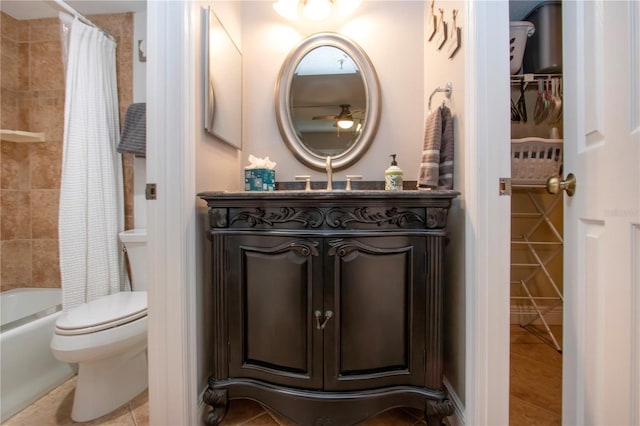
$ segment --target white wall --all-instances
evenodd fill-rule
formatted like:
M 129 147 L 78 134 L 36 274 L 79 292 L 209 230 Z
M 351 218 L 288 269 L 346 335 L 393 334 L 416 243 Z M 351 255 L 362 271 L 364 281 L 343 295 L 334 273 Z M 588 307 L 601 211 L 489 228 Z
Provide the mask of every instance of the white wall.
M 430 42 L 424 41 L 424 82 L 426 99 L 437 87 L 444 88 L 447 82 L 451 82 L 453 88 L 450 100 L 446 100 L 444 93 L 435 93 L 432 102 L 432 111 L 441 105 L 443 100 L 450 109 L 454 118 L 454 130 L 455 144 L 454 189 L 462 193 L 453 203 L 448 218 L 448 230 L 449 242 L 446 248 L 445 256 L 444 323 L 444 359 L 445 379 L 449 390 L 455 392 L 454 401 L 462 411 L 465 394 L 465 301 L 465 190 L 464 186 L 465 174 L 464 150 L 465 144 L 465 77 L 466 51 L 463 43 L 453 59 L 449 59 L 448 41 L 441 50 L 437 50 L 435 40 L 437 36 Z M 445 20 L 452 25 L 452 11 L 457 9 L 456 24 L 463 32 L 469 29 L 465 27 L 466 15 L 466 2 L 440 0 L 436 5 L 445 11 Z M 425 8 L 425 23 L 430 15 L 430 8 Z
M 279 16 L 273 9 L 270 1 L 242 1 L 242 33 L 244 66 L 243 131 L 244 152 L 241 165 L 246 165 L 249 153 L 261 157 L 268 156 L 277 163 L 276 174 L 277 181 L 293 181 L 295 175 L 311 175 L 313 180 L 326 180 L 325 174 L 308 168 L 299 162 L 287 148 L 281 137 L 276 124 L 274 105 L 274 90 L 281 65 L 292 48 L 309 35 L 327 31 L 338 32 L 350 38 L 362 47 L 371 60 L 380 80 L 382 103 L 381 121 L 377 135 L 363 159 L 352 166 L 335 174 L 334 180 L 345 180 L 345 174 L 360 174 L 366 180 L 384 180 L 384 172 L 390 165 L 390 154 L 398 154 L 399 166 L 405 171 L 404 180 L 417 180 L 423 136 L 423 116 L 426 109 L 423 82 L 423 1 L 364 1 L 352 16 L 341 20 L 327 20 L 320 23 L 306 20 L 291 22 Z
M 203 67 L 204 54 L 202 45 L 203 39 L 202 14 L 207 7 L 211 6 L 225 28 L 242 52 L 240 2 L 218 1 L 201 1 L 194 3 L 192 10 L 192 39 L 196 42 L 192 47 L 196 53 L 196 59 L 194 81 L 196 89 L 196 101 L 194 121 L 195 131 L 195 178 L 196 192 L 216 190 L 241 190 L 243 185 L 240 179 L 240 151 L 225 143 L 204 131 L 203 118 L 204 92 Z M 206 386 L 207 380 L 212 368 L 210 364 L 211 308 L 211 276 L 210 243 L 205 236 L 209 226 L 206 203 L 197 199 L 196 265 L 198 265 L 196 279 L 196 305 L 197 381 L 198 391 L 202 391 Z

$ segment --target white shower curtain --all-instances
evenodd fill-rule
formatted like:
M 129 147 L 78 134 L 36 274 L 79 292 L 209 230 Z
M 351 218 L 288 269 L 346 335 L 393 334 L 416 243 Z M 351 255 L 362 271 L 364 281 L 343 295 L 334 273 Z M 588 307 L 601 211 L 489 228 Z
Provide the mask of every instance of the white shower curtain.
M 59 235 L 60 265 L 63 295 L 63 309 L 67 310 L 77 305 L 95 298 L 120 291 L 124 281 L 124 265 L 118 234 L 124 227 L 122 168 L 120 155 L 116 153 L 119 137 L 118 105 L 115 56 L 116 44 L 99 29 L 89 26 L 70 16 L 60 13 L 61 24 L 67 26 L 62 42 L 68 41 L 68 45 L 63 50 L 66 54 L 66 84 L 62 176 L 59 211 Z

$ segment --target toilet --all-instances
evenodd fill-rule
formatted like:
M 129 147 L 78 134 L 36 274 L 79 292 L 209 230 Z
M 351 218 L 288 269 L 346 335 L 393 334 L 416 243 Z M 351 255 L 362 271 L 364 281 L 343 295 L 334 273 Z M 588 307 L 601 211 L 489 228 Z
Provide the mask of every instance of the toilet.
M 136 291 L 115 293 L 75 307 L 61 314 L 56 322 L 55 331 L 51 343 L 52 354 L 60 361 L 79 364 L 75 394 L 71 416 L 73 421 L 82 422 L 89 421 L 104 415 L 118 408 L 145 390 L 148 386 L 147 351 L 146 230 L 137 229 L 121 232 L 119 236 L 127 251 L 131 272 L 132 287 Z

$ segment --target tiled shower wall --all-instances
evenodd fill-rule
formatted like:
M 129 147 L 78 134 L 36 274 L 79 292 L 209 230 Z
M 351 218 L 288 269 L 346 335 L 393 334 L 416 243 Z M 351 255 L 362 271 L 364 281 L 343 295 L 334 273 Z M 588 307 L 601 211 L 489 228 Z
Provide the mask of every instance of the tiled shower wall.
M 3 129 L 43 132 L 46 140 L 42 143 L 18 143 L 2 141 L 0 155 L 0 291 L 21 287 L 60 287 L 58 244 L 58 208 L 61 171 L 64 106 L 64 79 L 58 18 L 19 21 L 1 12 L 0 28 L 1 32 L 1 125 Z M 133 14 L 96 15 L 89 17 L 93 22 L 114 36 L 118 45 L 117 52 L 118 90 L 121 122 L 125 112 L 133 97 L 132 82 Z M 133 164 L 131 156 L 124 156 L 125 190 L 125 228 L 133 227 Z

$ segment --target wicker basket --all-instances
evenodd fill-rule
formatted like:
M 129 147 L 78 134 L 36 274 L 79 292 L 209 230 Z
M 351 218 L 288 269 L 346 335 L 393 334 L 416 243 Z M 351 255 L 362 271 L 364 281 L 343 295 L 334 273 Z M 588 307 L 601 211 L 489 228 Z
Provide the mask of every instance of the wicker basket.
M 511 175 L 513 184 L 544 184 L 549 177 L 560 175 L 562 165 L 563 143 L 562 139 L 548 139 L 533 137 L 517 139 L 511 139 Z
M 535 27 L 531 22 L 525 21 L 512 21 L 510 24 L 510 72 L 512 75 L 517 73 L 521 68 L 527 40 L 530 37 L 535 33 Z

